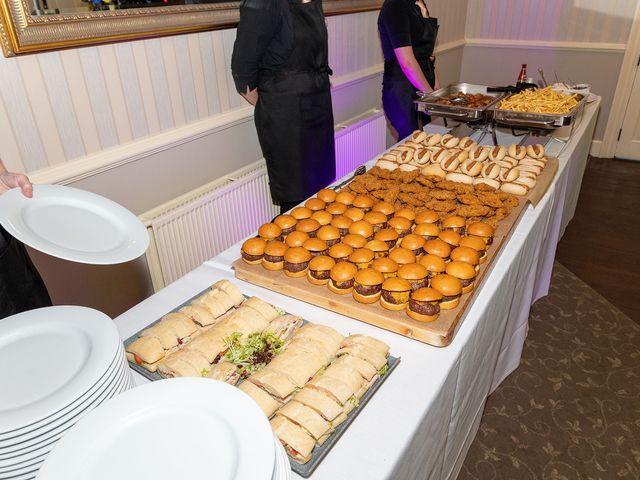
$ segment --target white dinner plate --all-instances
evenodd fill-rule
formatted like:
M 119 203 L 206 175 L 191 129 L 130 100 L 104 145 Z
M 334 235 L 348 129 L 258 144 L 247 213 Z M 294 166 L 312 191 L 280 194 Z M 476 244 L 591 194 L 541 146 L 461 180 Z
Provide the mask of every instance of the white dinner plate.
M 176 378 L 162 380 L 143 385 L 122 394 L 93 411 L 74 426 L 59 442 L 47 458 L 38 475 L 40 480 L 113 480 L 139 480 L 144 477 L 159 480 L 173 480 L 177 478 L 235 480 L 270 480 L 274 469 L 275 451 L 272 432 L 267 419 L 254 401 L 240 390 L 226 383 L 202 378 Z
M 0 396 L 0 438 L 5 438 L 53 414 L 76 400 L 101 378 L 111 363 L 121 344 L 116 326 L 108 316 L 94 309 L 76 306 L 54 306 L 23 312 L 0 321 L 0 365 L 11 365 L 11 368 L 0 368 L 0 383 L 3 387 L 3 392 Z
M 26 198 L 17 187 L 0 196 L 0 224 L 12 235 L 27 245 L 52 256 L 80 263 L 95 264 L 116 264 L 132 260 L 142 255 L 149 245 L 149 236 L 142 222 L 132 213 L 122 206 L 102 196 L 82 190 L 58 185 L 34 185 L 32 199 Z

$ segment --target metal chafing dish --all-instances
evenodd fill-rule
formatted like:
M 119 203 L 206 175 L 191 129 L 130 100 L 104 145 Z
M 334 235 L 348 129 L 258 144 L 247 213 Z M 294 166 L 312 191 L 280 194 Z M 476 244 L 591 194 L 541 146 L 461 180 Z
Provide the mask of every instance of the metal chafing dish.
M 546 114 L 522 112 L 509 110 L 503 110 L 498 108 L 498 102 L 494 102 L 487 110 L 492 113 L 495 124 L 505 125 L 516 128 L 528 128 L 548 130 L 571 125 L 574 123 L 577 116 L 582 113 L 585 105 L 587 96 L 580 94 L 576 94 L 579 99 L 579 103 L 569 112 L 565 114 Z
M 417 110 L 426 113 L 430 115 L 442 117 L 463 122 L 474 122 L 485 118 L 485 112 L 499 100 L 505 96 L 504 93 L 487 92 L 487 86 L 464 83 L 456 83 L 435 91 L 429 94 L 420 94 L 420 98 L 414 102 Z M 495 97 L 493 101 L 482 107 L 472 108 L 466 107 L 462 104 L 458 105 L 445 105 L 435 102 L 440 99 L 444 98 L 457 93 L 475 94 L 479 93 L 490 96 Z

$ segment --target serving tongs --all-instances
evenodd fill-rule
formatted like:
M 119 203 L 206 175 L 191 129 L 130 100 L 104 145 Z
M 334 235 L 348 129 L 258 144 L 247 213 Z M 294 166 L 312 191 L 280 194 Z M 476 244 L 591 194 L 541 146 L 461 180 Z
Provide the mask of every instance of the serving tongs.
M 333 190 L 338 190 L 343 187 L 347 184 L 351 182 L 354 178 L 365 173 L 366 171 L 366 167 L 365 165 L 361 165 L 354 171 L 353 175 L 346 180 L 337 185 L 330 187 L 329 188 Z

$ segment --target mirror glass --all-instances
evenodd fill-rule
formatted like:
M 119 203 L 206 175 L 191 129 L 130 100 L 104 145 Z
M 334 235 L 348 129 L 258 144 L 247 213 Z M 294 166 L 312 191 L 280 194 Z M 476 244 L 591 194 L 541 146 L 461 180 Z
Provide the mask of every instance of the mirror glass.
M 161 7 L 180 5 L 206 4 L 225 3 L 229 0 L 28 0 L 31 10 L 31 15 L 37 16 L 63 14 L 85 13 L 95 11 L 101 11 L 118 10 L 134 8 Z

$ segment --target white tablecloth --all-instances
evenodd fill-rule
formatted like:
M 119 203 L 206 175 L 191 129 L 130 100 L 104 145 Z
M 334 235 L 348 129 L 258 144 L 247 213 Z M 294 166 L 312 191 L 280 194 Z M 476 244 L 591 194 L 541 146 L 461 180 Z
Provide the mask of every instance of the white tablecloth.
M 527 319 L 531 303 L 547 293 L 556 246 L 560 236 L 574 212 L 593 132 L 599 101 L 586 107 L 583 118 L 570 141 L 562 150 L 557 178 L 536 208 L 527 206 L 509 242 L 504 247 L 463 319 L 451 345 L 445 348 L 432 347 L 244 282 L 236 281 L 246 294 L 258 296 L 310 321 L 330 325 L 345 334 L 357 332 L 372 335 L 388 343 L 392 354 L 402 358 L 401 363 L 345 433 L 311 478 L 332 480 L 349 479 L 455 479 L 475 435 L 487 395 L 518 365 L 527 329 Z M 115 319 L 124 340 L 221 278 L 233 278 L 230 264 L 238 257 L 239 244 L 231 248 Z M 556 142 L 549 153 L 556 154 L 561 145 Z M 136 375 L 140 383 L 147 381 Z

